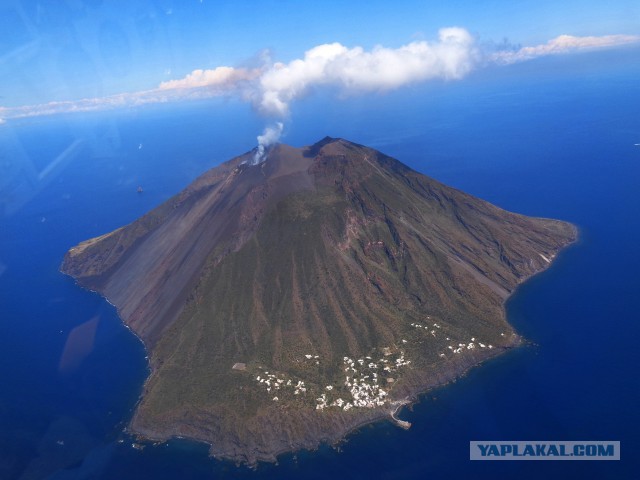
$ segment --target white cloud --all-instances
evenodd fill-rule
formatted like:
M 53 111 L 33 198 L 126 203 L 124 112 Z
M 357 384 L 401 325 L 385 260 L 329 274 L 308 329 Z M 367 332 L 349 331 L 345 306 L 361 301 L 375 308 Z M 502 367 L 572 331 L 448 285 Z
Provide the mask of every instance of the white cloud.
M 5 118 L 22 118 L 63 113 L 95 111 L 126 107 L 130 107 L 152 103 L 160 103 L 172 100 L 176 97 L 168 94 L 163 94 L 157 90 L 149 90 L 140 92 L 119 94 L 110 96 L 84 99 L 73 101 L 55 101 L 42 104 L 31 105 L 16 107 L 0 107 L 0 114 Z
M 157 88 L 144 91 L 71 101 L 60 101 L 17 107 L 0 107 L 0 119 L 7 119 L 60 113 L 102 110 L 190 99 L 208 98 L 218 96 L 234 96 L 252 103 L 260 113 L 280 120 L 287 116 L 292 102 L 319 87 L 331 87 L 346 94 L 387 91 L 434 79 L 453 80 L 461 79 L 477 66 L 482 58 L 496 64 L 510 64 L 548 55 L 577 52 L 588 49 L 611 47 L 640 42 L 640 35 L 617 35 L 577 37 L 568 35 L 561 35 L 544 44 L 482 55 L 472 35 L 462 27 L 440 29 L 437 42 L 415 41 L 398 48 L 376 47 L 368 51 L 358 46 L 349 48 L 339 43 L 322 44 L 312 48 L 304 53 L 303 57 L 286 63 L 274 63 L 265 58 L 262 68 L 237 68 L 225 66 L 205 70 L 197 69 L 182 78 L 161 82 Z
M 56 101 L 40 104 L 17 107 L 0 107 L 0 114 L 5 118 L 21 118 L 62 113 L 95 111 L 126 107 L 134 107 L 147 104 L 158 103 L 164 103 L 181 100 L 207 98 L 218 96 L 240 94 L 241 89 L 250 88 L 251 81 L 256 79 L 260 72 L 255 70 L 237 69 L 230 67 L 219 67 L 213 70 L 196 70 L 182 79 L 163 82 L 156 89 L 71 101 Z
M 181 79 L 162 82 L 159 86 L 157 90 L 180 89 L 186 89 L 204 87 L 212 87 L 222 89 L 233 89 L 237 87 L 240 82 L 249 81 L 257 77 L 260 73 L 258 69 L 251 70 L 240 68 L 236 68 L 225 66 L 221 66 L 214 69 L 203 70 L 199 69 L 193 71 L 185 77 Z
M 223 66 L 207 70 L 197 69 L 183 78 L 161 82 L 157 88 L 145 91 L 72 101 L 52 102 L 44 104 L 0 109 L 6 118 L 14 118 L 77 111 L 87 111 L 224 95 L 236 95 L 245 100 L 250 100 L 261 113 L 281 118 L 288 114 L 290 102 L 303 95 L 316 86 L 334 86 L 346 92 L 384 91 L 435 78 L 448 79 L 460 79 L 472 69 L 477 57 L 472 36 L 462 28 L 453 27 L 440 30 L 438 42 L 417 41 L 395 49 L 379 46 L 367 52 L 361 47 L 348 48 L 338 43 L 319 45 L 307 51 L 302 58 L 286 63 L 273 63 L 264 67 L 252 69 Z
M 572 53 L 578 51 L 613 47 L 640 42 L 640 36 L 634 35 L 615 35 L 578 37 L 569 35 L 561 35 L 543 44 L 533 46 L 523 47 L 515 51 L 509 51 L 497 52 L 491 55 L 491 59 L 497 63 L 502 64 L 509 64 L 533 59 L 541 56 Z
M 261 113 L 281 117 L 288 114 L 290 102 L 306 93 L 315 86 L 328 85 L 337 87 L 348 92 L 384 91 L 435 78 L 448 79 L 460 79 L 474 67 L 477 56 L 473 38 L 465 29 L 452 27 L 439 30 L 439 42 L 431 43 L 424 41 L 413 42 L 396 49 L 392 49 L 379 46 L 367 52 L 361 47 L 348 48 L 338 43 L 319 45 L 307 51 L 302 59 L 293 60 L 287 64 L 276 63 L 260 77 L 259 96 L 255 102 Z

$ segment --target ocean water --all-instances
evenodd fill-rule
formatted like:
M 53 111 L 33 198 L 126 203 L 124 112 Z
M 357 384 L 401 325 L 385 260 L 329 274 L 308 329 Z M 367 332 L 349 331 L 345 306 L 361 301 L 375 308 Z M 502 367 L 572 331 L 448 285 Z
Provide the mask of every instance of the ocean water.
M 312 143 L 329 134 L 375 147 L 424 173 L 515 212 L 569 220 L 580 228 L 580 241 L 562 253 L 551 269 L 525 283 L 507 303 L 508 318 L 531 343 L 474 369 L 453 384 L 426 394 L 420 402 L 400 415 L 414 425 L 407 432 L 385 422 L 363 428 L 338 447 L 281 456 L 278 465 L 260 465 L 256 471 L 207 458 L 205 446 L 178 440 L 137 451 L 123 432 L 148 373 L 143 346 L 119 321 L 113 308 L 95 294 L 81 290 L 57 271 L 65 251 L 80 241 L 128 223 L 181 189 L 201 172 L 252 147 L 264 124 L 247 106 L 227 101 L 147 107 L 143 109 L 31 119 L 0 125 L 0 478 L 106 479 L 241 478 L 473 478 L 638 478 L 639 368 L 640 316 L 637 312 L 640 230 L 640 127 L 640 68 L 637 49 L 541 60 L 492 72 L 482 70 L 463 82 L 426 85 L 386 95 L 331 100 L 321 94 L 296 104 L 283 141 L 298 146 Z M 470 440 L 621 440 L 621 462 L 470 462 L 468 456 Z

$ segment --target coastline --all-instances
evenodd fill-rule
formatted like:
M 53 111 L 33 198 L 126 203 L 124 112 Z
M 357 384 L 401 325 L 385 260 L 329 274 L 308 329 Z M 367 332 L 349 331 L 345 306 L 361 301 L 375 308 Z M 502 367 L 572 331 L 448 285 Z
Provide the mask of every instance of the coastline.
M 513 335 L 513 343 L 506 347 L 485 352 L 481 355 L 475 355 L 475 359 L 464 362 L 456 368 L 452 368 L 425 387 L 417 389 L 404 396 L 393 399 L 388 406 L 362 411 L 369 415 L 364 415 L 345 429 L 335 429 L 328 438 L 317 438 L 291 448 L 282 448 L 241 458 L 227 454 L 227 450 L 215 445 L 209 438 L 187 435 L 177 432 L 168 435 L 156 432 L 149 428 L 137 429 L 134 425 L 138 411 L 138 407 L 144 396 L 144 388 L 137 401 L 133 413 L 124 430 L 125 433 L 133 438 L 135 443 L 153 445 L 164 444 L 173 439 L 180 439 L 208 446 L 210 457 L 222 461 L 227 461 L 239 466 L 243 464 L 253 468 L 260 463 L 276 463 L 281 455 L 292 453 L 303 450 L 314 451 L 324 445 L 335 447 L 347 441 L 349 436 L 355 434 L 364 427 L 383 421 L 388 421 L 400 428 L 409 429 L 412 424 L 397 417 L 405 407 L 410 407 L 420 402 L 422 397 L 436 390 L 451 384 L 462 378 L 474 368 L 482 365 L 486 362 L 518 347 L 525 343 L 519 335 Z M 325 423 L 326 419 L 319 418 L 318 422 Z M 146 386 L 150 376 L 145 381 Z M 336 415 L 330 413 L 324 415 Z
M 363 427 L 386 420 L 401 428 L 408 429 L 412 424 L 396 417 L 405 408 L 420 402 L 422 397 L 463 377 L 474 368 L 480 366 L 486 362 L 518 347 L 526 343 L 526 339 L 514 331 L 508 344 L 492 351 L 479 352 L 457 361 L 457 365 L 453 365 L 441 372 L 438 377 L 424 383 L 419 387 L 410 388 L 407 394 L 392 398 L 388 407 L 371 409 L 359 419 L 350 424 L 347 428 L 334 430 L 327 438 L 317 438 L 291 448 L 281 448 L 268 452 L 262 452 L 250 457 L 240 458 L 228 454 L 227 450 L 216 446 L 210 439 L 204 436 L 190 436 L 179 433 L 164 434 L 148 428 L 140 429 L 135 426 L 138 408 L 144 397 L 147 385 L 155 370 L 150 358 L 148 349 L 140 337 L 124 322 L 122 323 L 142 342 L 147 358 L 149 374 L 144 383 L 139 397 L 124 431 L 138 442 L 155 444 L 163 443 L 176 438 L 207 445 L 209 449 L 209 456 L 220 460 L 229 461 L 238 465 L 245 463 L 253 467 L 261 462 L 276 463 L 279 456 L 301 450 L 314 451 L 324 443 L 334 447 L 348 440 L 349 436 L 355 433 Z M 530 275 L 522 279 L 518 284 L 504 299 L 502 305 L 502 316 L 509 325 L 506 309 L 506 302 L 517 292 L 518 287 L 537 275 L 549 269 L 566 249 L 580 241 L 580 230 L 577 225 L 571 224 L 574 235 L 572 241 L 560 246 L 550 262 Z M 420 378 L 420 372 L 415 375 Z
M 125 274 L 111 278 L 107 269 L 112 267 L 111 254 L 116 245 L 96 246 L 96 252 L 84 250 L 105 239 L 113 239 L 112 233 L 86 241 L 68 251 L 60 268 L 61 272 L 74 278 L 77 285 L 97 293 L 115 308 L 120 321 L 142 342 L 148 367 L 148 373 L 126 428 L 127 432 L 154 442 L 163 442 L 176 436 L 208 444 L 211 456 L 253 463 L 264 460 L 273 462 L 280 453 L 300 449 L 313 449 L 322 443 L 335 444 L 364 425 L 387 419 L 404 428 L 409 428 L 408 423 L 398 419 L 397 415 L 404 406 L 420 401 L 421 396 L 456 380 L 484 362 L 522 344 L 523 339 L 508 321 L 505 304 L 520 285 L 551 266 L 564 248 L 580 239 L 577 225 L 548 218 L 527 217 L 506 211 L 416 173 L 416 180 L 425 192 L 415 199 L 430 208 L 432 198 L 436 198 L 443 209 L 443 197 L 450 211 L 447 215 L 441 214 L 443 224 L 423 233 L 426 239 L 438 246 L 441 258 L 431 254 L 419 259 L 429 265 L 433 262 L 446 270 L 445 283 L 450 289 L 444 291 L 439 278 L 426 283 L 416 282 L 419 296 L 431 286 L 437 295 L 449 296 L 449 291 L 454 289 L 461 300 L 460 316 L 471 330 L 481 327 L 483 320 L 505 329 L 490 331 L 492 343 L 486 351 L 474 350 L 471 342 L 461 355 L 450 357 L 441 352 L 437 358 L 416 362 L 382 392 L 386 399 L 349 411 L 317 411 L 313 402 L 309 405 L 282 401 L 276 405 L 257 402 L 248 416 L 240 417 L 234 405 L 225 396 L 217 403 L 210 401 L 216 394 L 211 391 L 201 392 L 201 402 L 188 403 L 177 397 L 159 414 L 149 413 L 147 398 L 153 398 L 155 383 L 163 370 L 162 352 L 155 349 L 157 339 L 161 337 L 168 321 L 154 323 L 155 313 L 171 308 L 172 315 L 188 315 L 186 294 L 163 304 L 168 283 L 160 276 L 156 276 L 153 290 L 126 290 L 131 285 Z M 340 151 L 343 157 L 353 149 L 365 148 L 339 139 L 325 139 L 319 143 L 330 155 Z M 385 248 L 379 259 L 373 252 L 369 261 L 371 270 L 402 257 L 404 251 L 392 252 Z M 133 223 L 124 241 L 125 257 L 131 244 L 127 238 L 138 241 L 140 228 L 146 234 L 150 225 L 141 220 Z M 141 279 L 145 271 L 157 258 L 149 254 L 141 256 L 134 271 Z M 384 189 L 378 192 L 390 205 L 396 205 L 398 193 L 385 180 Z M 384 296 L 381 280 L 367 274 L 367 280 L 383 294 L 377 304 L 378 308 L 385 308 L 391 297 Z M 331 179 L 333 163 L 326 163 L 318 153 L 318 165 L 326 169 L 315 173 Z M 473 229 L 489 230 L 470 247 L 465 244 Z M 125 289 L 130 297 L 144 294 L 136 311 L 126 303 Z M 178 268 L 190 250 L 177 257 L 169 250 L 170 266 Z M 362 167 L 366 173 L 369 167 L 353 160 L 350 173 L 356 180 Z M 107 290 L 113 301 L 97 291 L 107 278 L 115 287 Z M 241 191 L 253 189 L 253 177 L 247 176 L 244 183 L 238 180 Z M 387 341 L 406 343 L 399 328 Z M 283 154 L 274 165 L 286 166 L 290 156 Z M 161 242 L 151 243 L 153 253 L 164 252 Z M 193 370 L 193 363 L 187 362 L 182 367 L 181 376 Z M 457 303 L 442 303 L 445 314 L 449 314 Z M 182 245 L 184 238 L 171 235 L 171 245 Z M 150 313 L 146 323 L 139 321 L 138 311 Z M 414 239 L 416 255 L 426 250 Z M 393 242 L 399 232 L 387 225 Z M 226 268 L 234 267 L 236 272 L 248 271 L 230 262 Z M 253 213 L 256 201 L 250 196 L 249 211 Z M 362 207 L 367 202 L 356 198 L 352 204 Z M 181 384 L 182 391 L 189 391 L 195 384 Z M 388 288 L 404 288 L 393 279 Z M 370 194 L 374 207 L 381 201 L 374 194 Z M 156 209 L 140 218 L 159 216 Z M 256 279 L 248 277 L 242 279 L 244 285 Z M 433 219 L 434 215 L 423 218 L 423 225 Z M 466 248 L 472 253 L 462 255 L 458 250 Z M 316 315 L 315 321 L 322 326 L 324 320 Z M 453 246 L 447 245 L 447 235 L 452 237 Z M 387 203 L 381 203 L 386 220 Z M 263 251 L 258 249 L 253 252 L 259 259 Z M 350 217 L 345 220 L 344 228 L 349 229 Z M 401 214 L 396 225 L 404 225 Z M 200 250 L 207 251 L 208 244 L 203 243 Z M 388 166 L 390 175 L 399 173 Z M 341 262 L 332 267 L 340 272 Z M 418 353 L 414 360 L 427 358 Z M 193 218 L 199 218 L 200 212 L 196 209 Z M 405 234 L 407 239 L 413 238 L 409 230 Z M 89 281 L 79 281 L 83 273 Z M 375 316 L 373 311 L 366 310 L 366 315 Z M 469 281 L 455 279 L 458 274 Z M 177 376 L 171 385 L 180 383 Z M 169 279 L 171 268 L 164 273 Z M 453 222 L 456 228 L 451 228 L 447 222 Z M 325 285 L 334 285 L 325 278 Z M 367 160 L 368 149 L 362 153 Z M 79 273 L 76 277 L 65 271 Z M 197 271 L 199 267 L 191 265 L 192 270 Z M 315 226 L 323 220 L 315 219 Z M 323 240 L 317 248 L 324 248 Z M 483 295 L 491 295 L 487 302 Z M 386 245 L 381 239 L 376 244 Z M 455 355 L 463 349 L 456 348 Z M 266 235 L 273 230 L 265 229 Z

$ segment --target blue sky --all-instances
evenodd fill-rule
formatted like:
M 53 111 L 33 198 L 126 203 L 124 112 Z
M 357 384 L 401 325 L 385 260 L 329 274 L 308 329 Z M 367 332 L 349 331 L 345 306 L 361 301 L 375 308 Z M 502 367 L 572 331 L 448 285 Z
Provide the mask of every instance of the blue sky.
M 379 44 L 392 49 L 414 42 L 436 42 L 440 28 L 455 26 L 464 28 L 474 39 L 474 48 L 485 49 L 506 39 L 513 45 L 536 47 L 562 35 L 580 37 L 614 35 L 640 36 L 640 3 L 636 0 L 586 1 L 570 0 L 557 1 L 535 0 L 490 1 L 451 0 L 446 2 L 412 1 L 326 1 L 315 4 L 303 1 L 137 0 L 4 1 L 0 7 L 0 107 L 12 107 L 93 98 L 157 88 L 161 82 L 180 79 L 197 69 L 214 69 L 220 66 L 251 68 L 275 61 L 290 62 L 315 46 L 337 42 L 348 48 L 360 46 L 367 51 Z

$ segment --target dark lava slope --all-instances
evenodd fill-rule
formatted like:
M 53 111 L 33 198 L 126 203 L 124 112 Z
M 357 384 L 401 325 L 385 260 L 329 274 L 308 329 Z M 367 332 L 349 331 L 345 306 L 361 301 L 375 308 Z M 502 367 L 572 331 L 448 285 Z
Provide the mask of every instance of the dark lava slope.
M 575 239 L 575 228 L 566 222 L 516 215 L 442 184 L 377 151 L 339 139 L 328 138 L 302 150 L 281 144 L 270 148 L 266 162 L 250 166 L 251 152 L 211 169 L 176 196 L 130 225 L 73 247 L 66 255 L 61 269 L 82 286 L 99 292 L 115 305 L 123 321 L 139 335 L 149 350 L 152 371 L 130 429 L 152 440 L 179 435 L 208 442 L 215 456 L 252 462 L 284 452 L 338 440 L 355 427 L 389 415 L 400 404 L 433 386 L 449 381 L 481 361 L 519 343 L 519 338 L 505 320 L 503 302 L 519 283 L 548 266 L 560 249 Z

